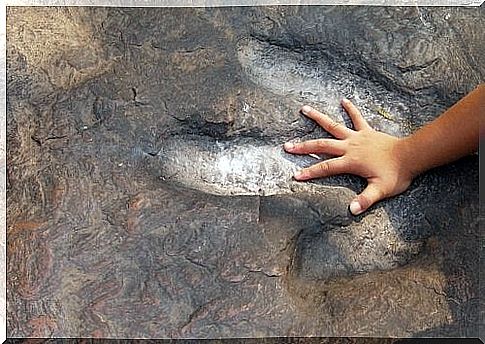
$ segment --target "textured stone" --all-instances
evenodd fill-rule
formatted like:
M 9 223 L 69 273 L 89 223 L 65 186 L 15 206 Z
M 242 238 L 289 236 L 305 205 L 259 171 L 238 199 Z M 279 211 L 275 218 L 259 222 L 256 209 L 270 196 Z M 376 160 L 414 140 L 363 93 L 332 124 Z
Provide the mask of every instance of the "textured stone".
M 290 156 L 281 149 L 285 141 L 329 136 L 323 130 L 297 112 L 303 104 L 313 105 L 338 121 L 351 125 L 338 103 L 343 96 L 353 99 L 374 128 L 396 135 L 406 135 L 431 120 L 484 80 L 483 47 L 483 9 L 452 8 L 286 7 L 173 8 L 9 8 L 7 14 L 7 77 L 8 325 L 8 336 L 187 338 L 296 336 L 477 336 L 479 292 L 478 157 L 474 155 L 420 176 L 403 195 L 379 203 L 365 214 L 354 218 L 348 211 L 348 203 L 364 186 L 363 179 L 346 175 L 300 184 L 290 178 L 295 169 L 315 163 L 314 157 Z

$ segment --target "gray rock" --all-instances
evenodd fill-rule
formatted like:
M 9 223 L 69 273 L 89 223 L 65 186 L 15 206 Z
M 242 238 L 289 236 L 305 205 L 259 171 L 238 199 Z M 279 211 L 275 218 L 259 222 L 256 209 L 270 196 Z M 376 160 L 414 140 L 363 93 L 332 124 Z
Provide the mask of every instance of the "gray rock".
M 349 201 L 365 186 L 361 178 L 345 175 L 300 184 L 290 178 L 296 169 L 320 160 L 310 156 L 292 156 L 282 151 L 282 143 L 329 135 L 298 112 L 303 104 L 313 105 L 338 121 L 352 125 L 338 103 L 342 95 L 353 99 L 374 128 L 403 137 L 430 121 L 484 80 L 483 46 L 483 8 L 285 7 L 175 8 L 9 8 L 7 13 L 8 267 L 8 335 L 13 337 L 200 338 L 295 336 L 477 336 L 479 291 L 478 158 L 476 154 L 418 177 L 404 194 L 380 203 L 361 216 L 353 217 L 348 210 Z

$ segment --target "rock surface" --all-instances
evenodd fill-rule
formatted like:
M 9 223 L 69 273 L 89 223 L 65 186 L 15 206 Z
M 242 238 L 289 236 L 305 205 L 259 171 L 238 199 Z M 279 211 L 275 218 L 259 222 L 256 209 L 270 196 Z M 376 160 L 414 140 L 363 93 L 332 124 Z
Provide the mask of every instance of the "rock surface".
M 485 79 L 483 43 L 485 39 L 483 8 L 286 7 L 162 8 L 9 8 L 7 12 L 7 109 L 8 335 L 16 337 L 193 338 L 300 336 L 478 336 L 479 298 L 478 155 L 471 156 L 418 177 L 406 193 L 378 204 L 361 217 L 348 214 L 349 200 L 365 186 L 360 178 L 345 175 L 307 183 L 296 183 L 290 179 L 296 168 L 314 163 L 317 158 L 286 155 L 281 146 L 286 141 L 329 136 L 297 111 L 306 103 L 351 126 L 339 103 L 342 96 L 352 99 L 375 128 L 401 137 L 434 118 Z

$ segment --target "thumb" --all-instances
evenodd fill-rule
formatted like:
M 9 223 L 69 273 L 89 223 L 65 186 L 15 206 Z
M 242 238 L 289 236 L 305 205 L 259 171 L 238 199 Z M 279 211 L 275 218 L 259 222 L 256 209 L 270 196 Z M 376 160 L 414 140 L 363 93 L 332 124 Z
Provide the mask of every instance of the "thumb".
M 354 215 L 358 215 L 362 213 L 375 203 L 379 201 L 384 198 L 384 193 L 378 184 L 372 183 L 367 186 L 362 193 L 357 196 L 350 204 L 349 208 L 351 213 Z

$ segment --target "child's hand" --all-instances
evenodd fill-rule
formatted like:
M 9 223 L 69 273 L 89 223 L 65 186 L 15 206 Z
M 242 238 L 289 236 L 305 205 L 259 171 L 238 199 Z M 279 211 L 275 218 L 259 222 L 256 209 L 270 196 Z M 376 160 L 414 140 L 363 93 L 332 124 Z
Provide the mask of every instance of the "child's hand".
M 357 108 L 350 101 L 343 99 L 342 104 L 352 119 L 356 132 L 332 120 L 327 116 L 307 106 L 302 107 L 302 113 L 314 120 L 337 139 L 319 139 L 296 144 L 286 143 L 284 148 L 289 152 L 299 154 L 324 153 L 336 156 L 335 158 L 327 160 L 300 171 L 294 177 L 298 180 L 306 180 L 319 177 L 325 177 L 337 174 L 348 173 L 359 175 L 367 179 L 368 187 L 351 202 L 350 209 L 353 214 L 359 214 L 378 201 L 398 194 L 406 190 L 415 176 L 432 168 L 452 162 L 466 155 L 477 151 L 480 137 L 480 119 L 485 119 L 485 84 L 481 84 L 437 118 L 408 137 L 398 138 L 373 130 L 364 119 Z
M 400 156 L 402 139 L 397 138 L 377 131 L 371 128 L 362 116 L 359 110 L 348 100 L 344 99 L 341 103 L 350 116 L 356 130 L 352 130 L 341 124 L 334 121 L 325 115 L 308 106 L 304 106 L 301 111 L 307 116 L 315 121 L 337 139 L 322 139 L 312 140 L 300 143 L 287 143 L 283 146 L 287 152 L 298 154 L 323 153 L 336 156 L 299 171 L 294 175 L 295 179 L 301 181 L 315 178 L 332 176 L 338 174 L 349 173 L 361 176 L 367 179 L 368 183 L 367 188 L 350 203 L 350 211 L 355 215 L 362 213 L 375 203 L 387 197 L 393 196 L 403 192 L 408 188 L 414 176 L 411 170 Z

